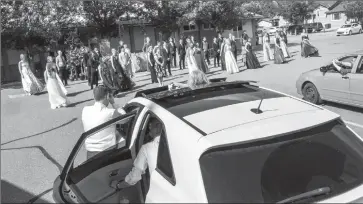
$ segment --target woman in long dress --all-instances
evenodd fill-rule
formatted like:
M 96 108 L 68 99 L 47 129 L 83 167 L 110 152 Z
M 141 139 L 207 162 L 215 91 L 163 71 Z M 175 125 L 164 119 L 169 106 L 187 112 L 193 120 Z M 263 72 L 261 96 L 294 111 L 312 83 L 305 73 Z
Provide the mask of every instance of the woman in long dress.
M 300 35 L 302 36 L 301 49 L 301 56 L 306 58 L 308 57 L 315 56 L 319 55 L 318 49 L 312 45 L 310 43 L 308 35 L 306 32 L 306 30 L 304 30 L 304 32 Z
M 283 36 L 279 33 L 281 32 L 277 32 L 280 38 L 280 42 L 282 51 L 285 58 L 289 58 L 290 56 L 290 54 L 288 50 L 287 45 L 285 42 L 285 41 L 284 37 L 280 37 Z
M 273 53 L 271 47 L 270 42 L 270 38 L 267 32 L 265 33 L 264 34 L 264 35 L 262 39 L 263 47 L 264 61 L 266 62 L 274 59 Z
M 150 46 L 146 48 L 148 64 L 148 70 L 150 71 L 151 77 L 151 83 L 157 83 L 158 81 L 156 72 L 155 67 L 155 58 L 153 53 L 153 49 L 152 46 Z
M 164 75 L 163 71 L 164 61 L 161 51 L 161 49 L 155 49 L 155 53 L 154 57 L 156 65 L 155 71 L 156 73 L 157 78 L 160 87 L 164 86 L 164 82 L 163 81 Z
M 194 55 L 196 62 L 196 64 L 199 70 L 200 70 L 204 73 L 210 72 L 209 71 L 209 70 L 207 65 L 205 61 L 204 55 L 203 55 L 202 51 L 199 46 L 199 43 L 196 43 L 194 49 Z
M 246 57 L 246 63 L 247 69 L 255 69 L 261 67 L 259 62 L 255 54 L 254 54 L 252 49 L 251 38 L 248 38 L 248 39 L 245 45 Z
M 119 62 L 124 70 L 124 71 L 128 77 L 132 78 L 133 76 L 132 68 L 131 63 L 131 53 L 127 50 L 129 49 L 121 48 L 121 52 L 119 54 Z
M 274 59 L 274 63 L 276 64 L 280 64 L 285 63 L 285 58 L 283 54 L 283 52 L 281 46 L 281 41 L 282 41 L 278 33 L 276 33 L 275 40 L 275 46 Z
M 47 60 L 46 69 L 46 85 L 49 97 L 49 101 L 52 109 L 54 109 L 67 106 L 68 102 L 66 95 L 67 95 L 67 91 L 57 73 L 57 69 L 56 65 L 53 61 L 52 57 L 48 56 Z
M 110 62 L 109 59 L 110 58 L 104 57 L 101 61 L 100 65 L 98 67 L 99 74 L 103 83 L 113 94 L 113 95 L 118 94 L 116 93 L 120 91 L 120 87 L 116 86 L 118 85 L 114 79 L 115 79 L 114 74 L 115 76 L 114 70 L 113 70 L 111 65 L 107 62 Z
M 18 66 L 19 71 L 21 76 L 21 80 L 23 88 L 23 89 L 27 95 L 33 95 L 41 92 L 44 90 L 44 86 L 40 80 L 33 74 L 30 68 L 29 62 L 28 61 L 24 54 L 21 54 L 20 57 L 21 60 L 19 61 Z
M 225 50 L 225 56 L 226 69 L 227 73 L 231 74 L 240 72 L 235 58 L 234 55 L 231 50 L 231 42 L 228 38 L 226 41 Z
M 189 72 L 190 75 L 194 70 L 199 70 L 197 65 L 196 60 L 194 56 L 194 48 L 193 50 L 194 44 L 192 43 L 190 43 L 186 46 L 188 46 L 186 54 L 186 56 L 185 60 L 186 60 Z

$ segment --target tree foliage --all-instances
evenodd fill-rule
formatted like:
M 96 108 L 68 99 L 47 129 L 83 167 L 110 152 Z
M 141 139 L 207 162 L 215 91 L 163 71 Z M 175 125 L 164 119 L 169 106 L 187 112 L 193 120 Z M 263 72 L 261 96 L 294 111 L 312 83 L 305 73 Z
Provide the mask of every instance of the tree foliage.
M 195 19 L 212 24 L 218 32 L 222 32 L 226 29 L 229 29 L 239 24 L 240 20 L 245 14 L 241 8 L 246 1 L 200 1 L 196 7 L 194 13 L 195 11 Z
M 312 16 L 311 15 L 314 9 L 314 5 L 312 0 L 307 1 L 297 0 L 291 0 L 289 1 L 278 1 L 279 6 L 278 13 L 291 23 L 295 24 L 304 23 L 308 18 L 309 20 Z
M 348 1 L 344 2 L 344 7 L 346 11 L 346 14 L 348 18 L 355 19 L 359 21 L 360 21 L 361 24 L 363 24 L 363 1 Z
M 247 2 L 242 6 L 242 10 L 245 12 L 249 13 L 253 13 L 265 16 L 271 18 L 278 14 L 279 9 L 278 8 L 274 2 L 273 0 L 265 0 L 263 1 L 251 1 Z
M 68 26 L 79 23 L 77 20 L 75 13 L 77 13 L 77 3 L 70 1 L 1 1 L 1 13 L 2 17 L 1 22 L 2 28 L 1 32 L 2 36 L 2 47 L 30 47 L 35 46 L 40 47 L 50 43 L 53 40 L 58 40 L 62 34 L 61 30 L 62 26 Z

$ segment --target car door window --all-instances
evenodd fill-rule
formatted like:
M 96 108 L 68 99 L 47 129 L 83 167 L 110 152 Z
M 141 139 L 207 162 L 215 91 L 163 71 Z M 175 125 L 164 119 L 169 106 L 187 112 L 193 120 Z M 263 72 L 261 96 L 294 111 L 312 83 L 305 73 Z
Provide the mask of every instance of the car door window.
M 359 64 L 358 65 L 356 72 L 356 74 L 363 74 L 363 58 L 361 58 L 361 60 Z
M 170 154 L 168 142 L 166 133 L 164 129 L 160 137 L 158 155 L 157 162 L 157 166 L 156 170 L 168 181 L 173 185 L 177 184 L 176 183 L 176 181 Z

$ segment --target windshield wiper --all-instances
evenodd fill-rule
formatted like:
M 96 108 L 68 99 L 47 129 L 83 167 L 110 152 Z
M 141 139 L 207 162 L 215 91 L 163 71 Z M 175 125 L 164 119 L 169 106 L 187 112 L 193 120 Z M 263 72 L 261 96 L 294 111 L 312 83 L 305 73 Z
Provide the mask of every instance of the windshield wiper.
M 310 191 L 294 196 L 283 200 L 276 203 L 291 203 L 300 200 L 313 197 L 322 195 L 327 194 L 331 192 L 331 188 L 329 187 L 324 187 L 320 188 Z

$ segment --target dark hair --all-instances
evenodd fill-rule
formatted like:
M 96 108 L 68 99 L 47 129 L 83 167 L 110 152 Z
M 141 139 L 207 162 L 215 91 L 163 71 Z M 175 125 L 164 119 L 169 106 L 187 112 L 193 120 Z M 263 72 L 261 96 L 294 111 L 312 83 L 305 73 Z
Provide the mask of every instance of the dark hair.
M 95 101 L 100 101 L 106 98 L 107 96 L 110 92 L 107 87 L 106 87 L 102 85 L 95 87 L 93 90 L 94 97 Z

